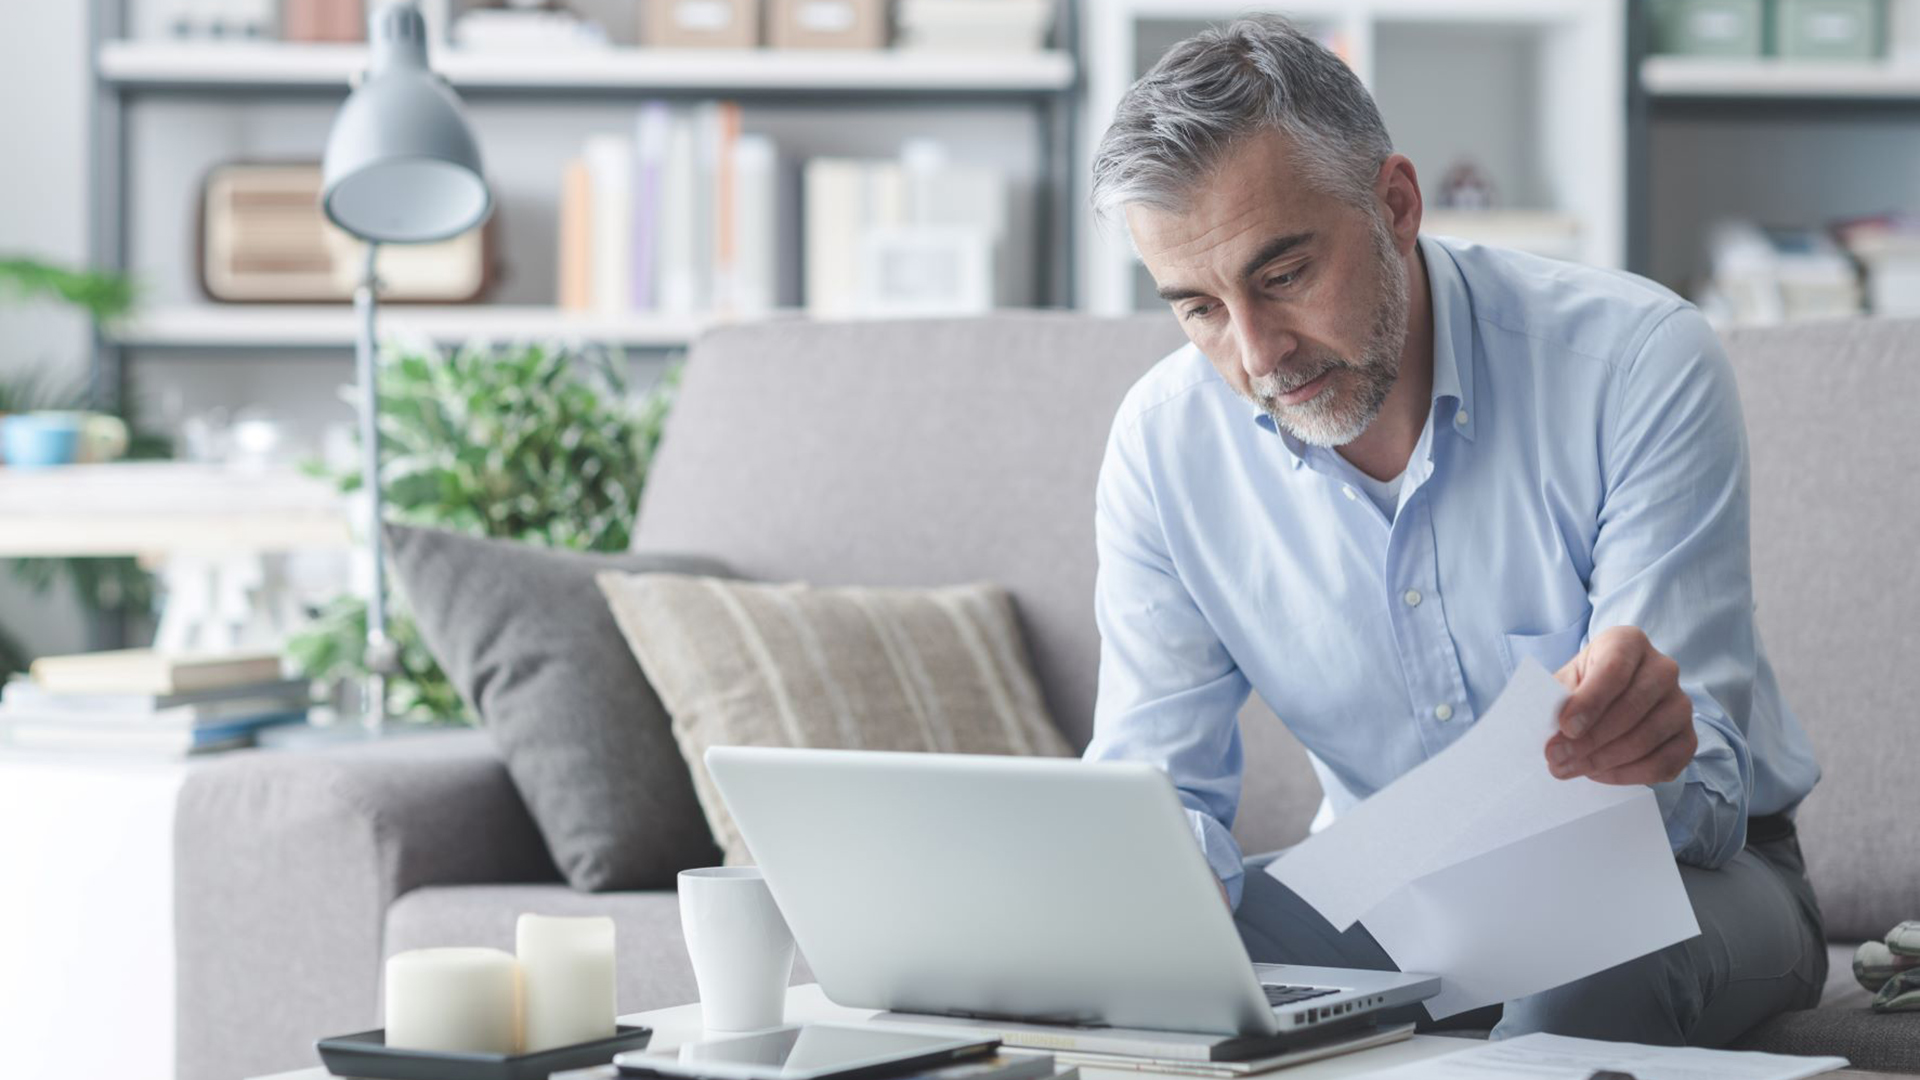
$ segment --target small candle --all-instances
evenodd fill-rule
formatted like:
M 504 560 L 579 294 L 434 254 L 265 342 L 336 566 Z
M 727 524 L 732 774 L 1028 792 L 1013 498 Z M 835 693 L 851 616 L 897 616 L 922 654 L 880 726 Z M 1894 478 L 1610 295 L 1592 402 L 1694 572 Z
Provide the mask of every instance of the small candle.
M 398 953 L 386 962 L 385 1043 L 388 1047 L 449 1052 L 513 1054 L 518 1051 L 519 981 L 515 957 L 501 950 L 484 948 L 430 948 Z
M 522 976 L 522 1014 L 525 1051 L 529 1053 L 609 1037 L 615 1034 L 615 929 L 611 917 L 559 917 L 522 914 L 517 922 L 516 949 Z

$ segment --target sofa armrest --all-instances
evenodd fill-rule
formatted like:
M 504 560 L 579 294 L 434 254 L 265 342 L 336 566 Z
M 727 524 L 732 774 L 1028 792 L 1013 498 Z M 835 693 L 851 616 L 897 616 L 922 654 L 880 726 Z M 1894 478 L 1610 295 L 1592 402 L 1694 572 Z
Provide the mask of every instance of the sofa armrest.
M 484 733 L 460 732 L 416 735 L 314 751 L 241 753 L 192 771 L 180 792 L 175 825 L 175 925 L 177 1005 L 177 1075 L 180 1080 L 228 1080 L 313 1065 L 315 1038 L 379 1026 L 378 999 L 386 908 L 404 892 L 424 885 L 556 881 L 560 877 L 520 797 Z

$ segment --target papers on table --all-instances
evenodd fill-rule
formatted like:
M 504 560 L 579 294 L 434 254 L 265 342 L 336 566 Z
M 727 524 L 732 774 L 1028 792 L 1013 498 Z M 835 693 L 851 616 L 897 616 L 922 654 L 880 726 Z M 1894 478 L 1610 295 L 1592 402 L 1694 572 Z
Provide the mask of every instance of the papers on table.
M 1460 1052 L 1363 1075 L 1363 1080 L 1585 1080 L 1597 1071 L 1608 1070 L 1628 1073 L 1638 1080 L 1794 1080 L 1845 1067 L 1849 1062 L 1842 1057 L 1807 1057 L 1609 1042 L 1543 1034 L 1535 1034 L 1481 1045 Z
M 1553 778 L 1543 755 L 1565 693 L 1545 669 L 1527 659 L 1486 714 L 1451 746 L 1351 810 L 1266 868 L 1340 929 L 1361 921 L 1402 970 L 1439 974 L 1443 991 L 1424 1005 L 1435 1019 L 1552 988 L 1698 934 L 1651 788 Z

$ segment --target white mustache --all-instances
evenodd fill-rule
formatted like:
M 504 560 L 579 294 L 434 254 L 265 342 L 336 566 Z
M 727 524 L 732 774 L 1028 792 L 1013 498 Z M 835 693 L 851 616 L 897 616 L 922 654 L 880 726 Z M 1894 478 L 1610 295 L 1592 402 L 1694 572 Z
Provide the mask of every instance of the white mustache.
M 1310 372 L 1291 378 L 1285 378 L 1283 372 L 1275 372 L 1268 375 L 1255 377 L 1249 381 L 1249 386 L 1256 396 L 1265 399 L 1273 399 L 1297 389 L 1344 365 L 1333 363 Z

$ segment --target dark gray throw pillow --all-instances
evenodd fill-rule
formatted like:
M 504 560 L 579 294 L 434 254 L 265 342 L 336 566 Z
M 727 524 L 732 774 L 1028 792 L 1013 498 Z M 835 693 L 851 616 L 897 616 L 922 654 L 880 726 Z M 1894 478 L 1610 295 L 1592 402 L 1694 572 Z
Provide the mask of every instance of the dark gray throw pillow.
M 721 859 L 660 700 L 642 673 L 595 582 L 599 571 L 667 572 L 732 578 L 730 570 L 711 559 L 689 556 L 580 553 L 391 524 L 385 530 L 395 572 L 427 646 L 488 733 L 569 884 L 586 891 L 670 888 L 679 869 L 718 864 Z

